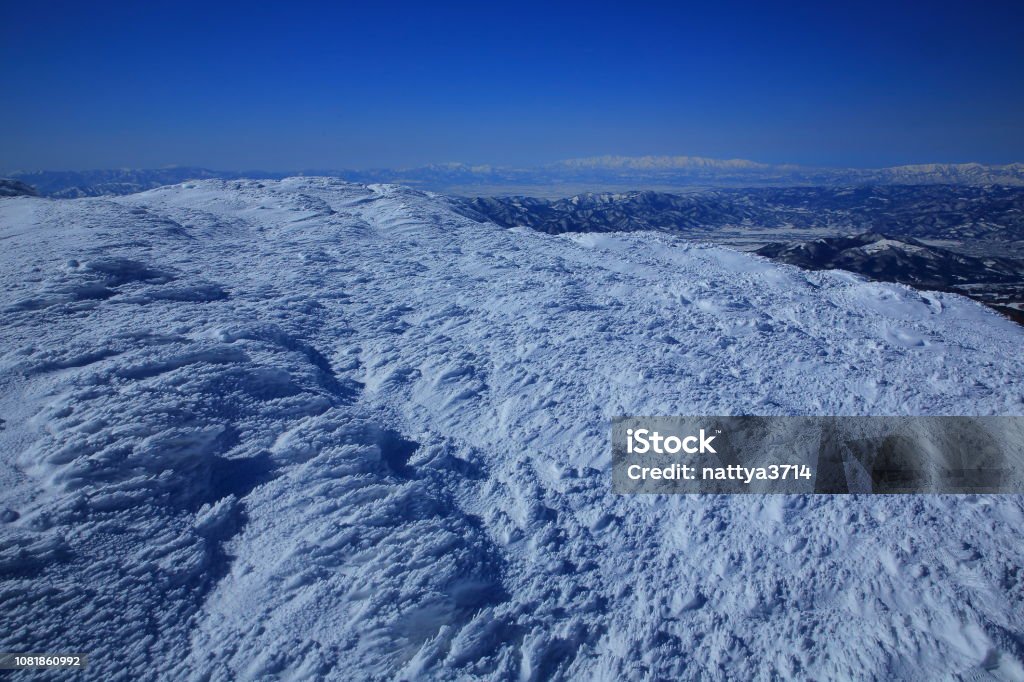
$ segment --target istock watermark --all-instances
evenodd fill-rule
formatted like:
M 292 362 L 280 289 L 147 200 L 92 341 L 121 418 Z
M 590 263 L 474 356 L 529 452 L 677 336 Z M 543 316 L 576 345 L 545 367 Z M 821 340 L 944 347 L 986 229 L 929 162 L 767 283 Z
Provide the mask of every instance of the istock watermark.
M 683 437 L 671 436 L 664 437 L 660 433 L 646 429 L 627 429 L 627 453 L 632 454 L 645 454 L 652 451 L 659 454 L 677 454 L 681 451 L 690 454 L 703 453 L 707 452 L 717 454 L 711 443 L 716 436 L 706 436 L 703 428 L 699 432 L 699 436 L 687 436 Z
M 651 416 L 622 416 L 612 421 L 613 490 L 623 494 L 737 493 L 908 494 L 933 493 L 1024 493 L 1024 416 L 953 417 Z

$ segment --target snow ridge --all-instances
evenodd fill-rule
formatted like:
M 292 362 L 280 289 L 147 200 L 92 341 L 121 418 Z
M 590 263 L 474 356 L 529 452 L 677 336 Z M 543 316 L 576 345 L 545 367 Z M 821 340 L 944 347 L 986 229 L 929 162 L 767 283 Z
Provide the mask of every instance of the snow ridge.
M 805 272 L 738 252 L 651 233 L 552 236 L 465 219 L 443 197 L 389 185 L 356 185 L 319 177 L 278 181 L 200 181 L 123 197 L 55 202 L 29 197 L 0 199 L 2 354 L 0 358 L 0 648 L 7 651 L 76 650 L 90 653 L 89 675 L 199 679 L 633 678 L 901 677 L 923 679 L 954 673 L 1024 678 L 1022 562 L 1024 506 L 1017 497 L 619 497 L 609 494 L 608 419 L 618 414 L 1021 414 L 1024 409 L 1020 328 L 962 297 L 869 282 L 843 273 Z

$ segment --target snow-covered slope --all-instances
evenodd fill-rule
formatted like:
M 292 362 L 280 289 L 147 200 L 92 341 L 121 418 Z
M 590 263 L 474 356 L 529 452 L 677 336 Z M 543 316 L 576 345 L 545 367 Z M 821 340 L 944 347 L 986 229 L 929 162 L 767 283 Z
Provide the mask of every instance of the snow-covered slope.
M 775 677 L 932 679 L 948 674 L 1024 679 L 1024 506 L 1019 497 L 614 496 L 610 492 L 608 422 L 617 414 L 1021 414 L 1024 410 L 1024 330 L 966 299 L 773 264 L 757 257 L 649 233 L 553 236 L 464 219 L 443 198 L 400 188 L 305 178 L 277 182 L 203 181 L 112 199 L 57 201 L 20 197 L 0 200 L 0 416 L 0 650 L 88 652 L 90 677 L 205 679 L 416 678 L 742 679 Z

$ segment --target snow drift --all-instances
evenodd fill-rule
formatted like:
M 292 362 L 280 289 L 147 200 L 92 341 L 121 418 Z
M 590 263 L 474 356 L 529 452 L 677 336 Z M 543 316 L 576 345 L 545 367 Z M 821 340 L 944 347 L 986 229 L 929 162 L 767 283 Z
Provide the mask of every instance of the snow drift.
M 1024 410 L 1024 330 L 965 298 L 864 281 L 844 273 L 804 272 L 737 252 L 650 233 L 552 236 L 463 219 L 444 198 L 396 187 L 299 177 L 278 182 L 202 181 L 117 198 L 60 201 L 18 196 L 0 200 L 0 335 L 0 650 L 88 653 L 90 678 L 280 679 L 429 678 L 919 678 L 953 674 L 1024 679 L 1024 504 L 1016 496 L 825 497 L 779 496 L 629 497 L 610 494 L 608 422 L 618 414 L 1021 414 Z

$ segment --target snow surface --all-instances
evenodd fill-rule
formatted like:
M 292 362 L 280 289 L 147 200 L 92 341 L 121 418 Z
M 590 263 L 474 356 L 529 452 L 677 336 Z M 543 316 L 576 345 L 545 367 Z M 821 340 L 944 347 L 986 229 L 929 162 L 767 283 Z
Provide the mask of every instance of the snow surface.
M 392 186 L 359 186 L 328 179 L 296 178 L 277 182 L 201 181 L 118 198 L 56 201 L 25 197 L 0 199 L 0 651 L 87 652 L 92 679 L 541 679 L 910 678 L 1024 679 L 1024 504 L 1019 496 L 612 496 L 608 421 L 617 414 L 1024 414 L 1024 330 L 965 298 L 777 265 L 747 254 L 650 233 L 553 236 L 471 222 L 450 210 L 446 198 Z

